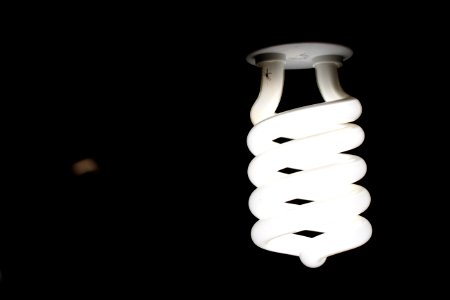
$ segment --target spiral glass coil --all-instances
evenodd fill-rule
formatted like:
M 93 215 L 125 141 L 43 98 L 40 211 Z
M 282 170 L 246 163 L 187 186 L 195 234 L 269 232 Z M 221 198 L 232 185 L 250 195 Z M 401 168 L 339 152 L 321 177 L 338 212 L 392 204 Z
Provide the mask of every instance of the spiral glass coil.
M 259 220 L 252 228 L 251 235 L 253 242 L 263 249 L 286 254 L 298 256 L 305 265 L 312 268 L 321 266 L 329 256 L 360 246 L 369 240 L 372 232 L 371 224 L 360 214 L 366 210 L 370 203 L 370 194 L 364 187 L 354 184 L 366 174 L 366 165 L 363 159 L 354 155 L 341 153 L 358 147 L 364 141 L 364 132 L 358 125 L 350 123 L 359 118 L 362 109 L 359 101 L 344 92 L 339 83 L 337 69 L 341 66 L 343 58 L 338 55 L 320 55 L 312 59 L 311 64 L 315 68 L 318 86 L 325 102 L 298 108 L 280 113 L 274 113 L 281 98 L 287 59 L 285 55 L 277 53 L 265 53 L 256 55 L 255 64 L 262 69 L 262 79 L 260 93 L 251 111 L 251 119 L 254 126 L 248 135 L 247 142 L 249 149 L 255 156 L 248 166 L 248 175 L 251 182 L 257 187 L 250 197 L 249 206 L 251 211 Z M 302 231 L 312 231 L 322 233 L 313 238 L 295 234 Z M 289 202 L 295 199 L 302 199 L 310 202 L 300 205 Z M 286 168 L 301 170 L 291 174 L 280 172 Z M 288 141 L 281 144 L 275 141 L 281 137 Z

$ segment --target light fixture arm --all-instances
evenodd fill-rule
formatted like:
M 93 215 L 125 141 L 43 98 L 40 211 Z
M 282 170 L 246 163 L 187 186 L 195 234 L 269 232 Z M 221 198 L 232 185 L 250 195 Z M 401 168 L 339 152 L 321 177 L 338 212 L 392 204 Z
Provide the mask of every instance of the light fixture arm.
M 342 57 L 333 55 L 328 55 L 315 58 L 313 66 L 316 72 L 316 78 L 319 89 L 321 94 L 323 98 L 326 102 L 345 99 L 353 98 L 344 91 L 341 86 L 339 81 L 338 72 L 338 68 L 342 66 Z
M 261 68 L 261 85 L 259 94 L 251 109 L 250 116 L 251 120 L 254 125 L 270 117 L 274 116 L 282 95 L 284 83 L 284 76 L 286 61 L 286 55 L 277 53 L 266 53 L 255 56 L 255 64 Z M 342 66 L 342 61 L 343 57 L 335 55 L 325 55 L 314 58 L 313 63 L 316 73 L 316 78 L 319 89 L 323 99 L 327 102 L 345 99 L 353 98 L 344 91 L 340 84 L 338 73 L 338 68 Z
M 255 57 L 256 63 L 261 69 L 262 75 L 261 85 L 259 94 L 251 109 L 250 116 L 251 120 L 254 125 L 266 119 L 275 115 L 275 111 L 279 104 L 282 94 L 284 82 L 285 56 L 286 55 L 274 53 L 270 53 L 264 54 Z

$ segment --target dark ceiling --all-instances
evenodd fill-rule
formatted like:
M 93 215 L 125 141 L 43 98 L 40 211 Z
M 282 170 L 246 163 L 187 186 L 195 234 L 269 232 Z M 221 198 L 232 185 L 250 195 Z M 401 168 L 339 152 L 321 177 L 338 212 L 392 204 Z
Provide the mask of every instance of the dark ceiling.
M 397 278 L 414 275 L 423 264 L 416 255 L 413 267 L 403 255 L 426 240 L 429 226 L 411 223 L 413 213 L 401 214 L 411 203 L 402 191 L 420 186 L 410 163 L 425 146 L 409 135 L 419 126 L 411 114 L 428 110 L 420 101 L 426 93 L 426 72 L 419 76 L 416 72 L 420 61 L 413 66 L 409 62 L 425 52 L 427 42 L 408 35 L 413 29 L 379 27 L 390 15 L 378 15 L 379 26 L 361 16 L 346 18 L 331 12 L 329 20 L 288 16 L 272 18 L 271 14 L 259 13 L 243 19 L 224 11 L 225 17 L 206 14 L 178 19 L 170 16 L 163 25 L 149 17 L 103 12 L 90 17 L 59 15 L 23 25 L 20 44 L 16 44 L 18 66 L 12 78 L 26 78 L 26 85 L 13 81 L 16 92 L 12 97 L 12 115 L 17 125 L 26 124 L 27 129 L 11 135 L 10 175 L 5 184 L 12 191 L 4 202 L 2 235 L 5 239 L 0 259 L 4 286 L 18 292 L 29 288 L 44 293 L 55 293 L 83 295 L 119 291 L 150 295 L 166 283 L 173 287 L 161 289 L 168 296 L 178 291 L 194 295 L 235 295 L 239 290 L 251 293 L 281 291 L 302 296 L 302 289 L 316 290 L 320 294 L 330 286 L 342 285 L 335 295 L 347 294 L 357 285 L 373 291 L 373 283 L 398 288 Z M 256 221 L 246 205 L 253 188 L 245 172 L 252 157 L 246 146 L 246 136 L 251 127 L 249 110 L 259 91 L 260 70 L 244 61 L 248 53 L 266 46 L 302 41 L 339 42 L 353 49 L 354 55 L 340 70 L 342 85 L 348 93 L 360 99 L 363 105 L 363 115 L 357 122 L 366 130 L 366 142 L 353 152 L 365 157 L 369 171 L 361 183 L 372 193 L 372 204 L 364 214 L 373 225 L 373 238 L 361 248 L 331 257 L 320 269 L 308 269 L 297 258 L 265 251 L 252 244 L 249 230 Z M 313 70 L 288 71 L 280 111 L 320 101 Z M 71 173 L 72 163 L 84 158 L 96 159 L 100 167 L 99 173 L 76 176 Z M 421 237 L 414 244 L 412 229 Z M 155 17 L 160 14 L 156 9 L 150 14 Z M 398 183 L 405 177 L 409 184 Z M 409 45 L 415 45 L 411 54 Z

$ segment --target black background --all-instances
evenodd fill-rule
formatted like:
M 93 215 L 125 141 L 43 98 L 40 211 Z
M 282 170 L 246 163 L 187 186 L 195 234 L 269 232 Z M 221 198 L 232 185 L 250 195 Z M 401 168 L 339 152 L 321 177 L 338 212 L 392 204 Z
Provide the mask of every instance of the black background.
M 437 38 L 430 35 L 415 16 L 401 22 L 393 11 L 372 11 L 368 8 L 351 13 L 342 8 L 318 10 L 307 8 L 254 9 L 192 6 L 167 11 L 155 8 L 81 7 L 51 11 L 22 22 L 20 18 L 10 21 L 7 28 L 18 30 L 12 37 L 10 62 L 13 66 L 6 83 L 11 89 L 5 119 L 5 163 L 8 175 L 4 182 L 1 267 L 3 288 L 17 295 L 30 292 L 35 295 L 99 295 L 119 293 L 149 295 L 162 290 L 166 296 L 179 292 L 185 295 L 228 296 L 276 292 L 300 296 L 305 292 L 347 295 L 357 286 L 371 293 L 387 290 L 406 292 L 421 287 L 425 279 L 433 276 L 432 269 L 441 259 L 438 230 L 444 228 L 445 219 L 434 217 L 440 209 L 434 199 L 445 198 L 437 190 L 441 179 L 432 171 L 445 165 L 445 148 L 431 131 L 436 130 L 445 138 L 445 117 L 437 117 L 436 101 L 442 97 L 436 65 L 445 51 Z M 342 88 L 362 102 L 363 114 L 357 122 L 367 132 L 364 144 L 351 152 L 362 156 L 368 164 L 368 173 L 361 182 L 372 194 L 372 204 L 364 214 L 373 225 L 373 236 L 365 246 L 331 257 L 319 269 L 308 269 L 297 258 L 258 249 L 250 240 L 250 229 L 256 221 L 246 205 L 253 188 L 245 172 L 252 157 L 246 146 L 246 136 L 252 126 L 249 119 L 250 109 L 259 92 L 260 70 L 244 61 L 248 54 L 261 48 L 284 43 L 309 41 L 338 43 L 353 48 L 354 54 L 340 70 Z M 284 93 L 278 112 L 320 101 L 313 70 L 287 71 Z M 71 164 L 82 158 L 94 158 L 100 165 L 100 173 L 76 177 L 70 173 Z

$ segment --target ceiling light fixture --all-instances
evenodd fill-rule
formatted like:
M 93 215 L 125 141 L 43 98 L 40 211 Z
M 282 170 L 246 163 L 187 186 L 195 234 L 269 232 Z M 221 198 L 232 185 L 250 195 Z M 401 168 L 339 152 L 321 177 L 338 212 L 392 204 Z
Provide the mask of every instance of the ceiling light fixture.
M 261 90 L 251 110 L 251 120 L 254 125 L 247 138 L 248 149 L 255 155 L 248 168 L 249 179 L 257 187 L 250 197 L 249 206 L 252 213 L 259 219 L 252 229 L 251 238 L 256 245 L 267 250 L 292 255 L 299 256 L 304 265 L 312 268 L 321 266 L 329 256 L 361 246 L 370 239 L 372 232 L 371 224 L 360 214 L 367 209 L 370 203 L 370 194 L 364 187 L 354 184 L 366 174 L 366 164 L 362 158 L 354 155 L 341 153 L 358 147 L 364 141 L 364 132 L 358 125 L 350 123 L 359 118 L 362 111 L 360 102 L 342 90 L 338 77 L 338 69 L 353 53 L 351 49 L 340 45 L 320 43 L 300 43 L 281 45 L 267 48 L 254 52 L 247 57 L 248 62 L 261 68 L 262 72 Z M 324 102 L 279 113 L 275 112 L 280 101 L 283 89 L 285 69 L 306 69 L 315 68 L 317 83 Z

